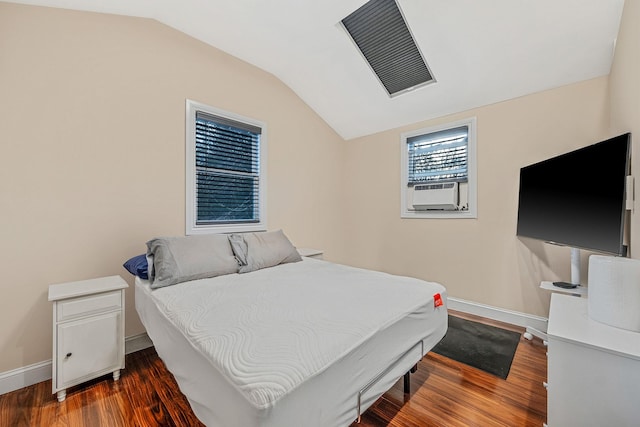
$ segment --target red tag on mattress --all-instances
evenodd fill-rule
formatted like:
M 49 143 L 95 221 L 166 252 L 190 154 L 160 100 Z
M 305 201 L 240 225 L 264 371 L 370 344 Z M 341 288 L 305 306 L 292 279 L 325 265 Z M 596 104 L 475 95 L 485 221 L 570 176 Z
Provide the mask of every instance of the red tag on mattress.
M 434 293 L 434 307 L 438 307 L 443 305 L 442 297 L 441 297 L 440 293 L 436 293 L 435 295 Z

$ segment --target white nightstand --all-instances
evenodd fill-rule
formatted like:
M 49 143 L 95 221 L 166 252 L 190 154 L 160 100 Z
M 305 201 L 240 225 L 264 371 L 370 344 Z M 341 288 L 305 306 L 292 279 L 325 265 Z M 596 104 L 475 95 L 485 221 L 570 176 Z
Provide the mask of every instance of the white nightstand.
M 311 258 L 319 259 L 323 259 L 323 251 L 321 250 L 309 248 L 297 248 L 298 251 L 301 256 Z
M 65 398 L 67 388 L 108 373 L 113 373 L 113 378 L 117 381 L 124 366 L 124 289 L 129 286 L 119 275 L 95 279 L 51 285 L 49 287 L 48 300 L 53 302 L 53 348 L 52 371 L 52 392 L 57 394 L 58 401 L 62 402 Z

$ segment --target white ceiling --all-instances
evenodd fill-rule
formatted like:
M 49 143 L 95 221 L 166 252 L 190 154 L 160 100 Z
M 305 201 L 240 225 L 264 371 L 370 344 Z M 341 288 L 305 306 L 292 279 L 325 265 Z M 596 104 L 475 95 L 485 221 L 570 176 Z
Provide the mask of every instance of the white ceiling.
M 294 91 L 346 140 L 608 74 L 625 0 L 397 0 L 411 30 L 437 82 L 393 98 L 389 97 L 338 22 L 367 0 L 26 0 L 12 0 L 21 3 L 152 18 L 257 66 L 276 76 Z

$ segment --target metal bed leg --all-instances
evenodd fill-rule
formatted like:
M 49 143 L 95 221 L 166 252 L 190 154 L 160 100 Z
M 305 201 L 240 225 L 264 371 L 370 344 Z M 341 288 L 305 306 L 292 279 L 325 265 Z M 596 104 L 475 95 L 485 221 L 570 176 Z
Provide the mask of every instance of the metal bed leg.
M 410 375 L 411 373 L 415 373 L 417 370 L 417 365 L 416 363 L 404 376 L 404 393 L 406 394 L 410 394 Z

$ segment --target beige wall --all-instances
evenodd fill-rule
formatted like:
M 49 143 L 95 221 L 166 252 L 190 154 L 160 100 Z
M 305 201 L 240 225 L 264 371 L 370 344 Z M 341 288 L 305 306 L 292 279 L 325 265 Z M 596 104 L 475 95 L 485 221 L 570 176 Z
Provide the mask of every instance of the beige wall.
M 635 176 L 635 185 L 640 189 L 640 176 L 639 172 L 640 158 L 640 149 L 638 145 L 640 138 L 640 6 L 640 0 L 626 0 L 616 45 L 616 50 L 610 76 L 611 128 L 613 134 L 617 134 L 631 131 L 633 140 L 632 159 L 632 172 Z M 631 242 L 640 242 L 640 216 L 637 210 L 631 215 Z M 637 243 L 631 246 L 631 257 L 640 258 L 640 249 Z M 635 194 L 637 200 L 640 196 L 640 191 L 636 189 Z M 634 209 L 640 209 L 640 203 L 636 201 Z
M 611 78 L 605 77 L 350 141 L 345 143 L 289 89 L 271 75 L 151 20 L 42 8 L 0 3 L 0 250 L 3 302 L 0 312 L 0 372 L 51 359 L 51 305 L 47 301 L 48 284 L 120 273 L 132 285 L 132 279 L 120 266 L 128 257 L 144 252 L 144 242 L 156 235 L 184 234 L 184 101 L 186 97 L 268 123 L 268 221 L 270 229 L 283 228 L 296 245 L 322 248 L 329 260 L 442 282 L 454 297 L 537 315 L 547 315 L 549 294 L 538 289 L 539 281 L 569 278 L 569 250 L 515 237 L 519 167 L 639 126 L 638 50 L 638 0 L 627 0 Z M 400 219 L 400 132 L 470 117 L 477 117 L 478 155 L 478 218 L 461 220 Z M 127 290 L 126 336 L 143 332 L 133 306 L 133 290 Z
M 342 181 L 344 142 L 290 90 L 275 77 L 152 20 L 51 9 L 0 3 L 0 244 L 2 308 L 0 312 L 0 373 L 51 358 L 51 305 L 47 300 L 48 284 L 118 274 L 133 282 L 121 265 L 127 258 L 145 251 L 144 243 L 156 235 L 184 235 L 185 200 L 184 135 L 185 97 L 265 122 L 268 130 L 268 224 L 270 229 L 283 228 L 296 245 L 324 248 L 329 258 L 340 256 L 342 215 L 340 185 Z M 132 287 L 127 291 L 126 336 L 143 332 L 134 308 Z
M 549 293 L 538 288 L 541 280 L 570 279 L 569 250 L 544 244 L 533 240 L 521 241 L 515 235 L 520 167 L 597 141 L 608 134 L 607 76 L 592 80 L 488 106 L 436 120 L 428 121 L 347 142 L 348 200 L 345 218 L 348 222 L 347 263 L 440 282 L 447 287 L 450 296 L 512 310 L 546 316 L 548 312 Z M 478 219 L 400 219 L 400 133 L 432 125 L 468 118 L 477 117 L 478 199 Z

